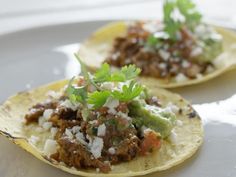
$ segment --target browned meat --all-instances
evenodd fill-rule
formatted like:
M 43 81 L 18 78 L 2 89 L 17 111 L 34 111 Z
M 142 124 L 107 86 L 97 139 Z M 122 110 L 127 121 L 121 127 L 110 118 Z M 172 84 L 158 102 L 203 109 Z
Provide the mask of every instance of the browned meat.
M 32 111 L 31 112 L 31 113 L 25 115 L 26 125 L 27 125 L 33 122 L 37 122 L 40 116 L 42 116 L 44 111 L 44 108 L 38 108 L 40 109 L 36 109 Z
M 57 105 L 57 103 L 55 102 L 50 102 L 48 103 L 42 104 L 40 103 L 35 105 L 31 108 L 30 109 L 30 113 L 25 115 L 26 125 L 27 125 L 33 122 L 37 122 L 40 116 L 42 116 L 45 109 L 55 109 Z
M 66 138 L 61 138 L 58 140 L 58 144 L 60 145 L 57 156 L 51 156 L 55 159 L 63 162 L 69 166 L 72 167 L 72 166 L 78 168 L 87 168 L 91 167 L 98 168 L 103 172 L 106 173 L 110 171 L 110 166 L 102 161 L 101 160 L 92 158 L 92 156 L 90 152 L 88 152 L 86 148 L 82 145 L 78 143 L 72 141 Z
M 34 121 L 36 122 L 46 109 L 54 109 L 54 112 L 49 120 L 53 126 L 59 128 L 54 138 L 59 145 L 56 153 L 49 156 L 59 162 L 63 162 L 70 167 L 81 168 L 98 168 L 101 172 L 108 173 L 111 169 L 111 164 L 116 164 L 125 161 L 129 161 L 141 154 L 141 146 L 143 141 L 143 137 L 139 135 L 138 130 L 131 124 L 132 120 L 122 117 L 122 112 L 123 113 L 128 113 L 128 103 L 121 103 L 116 107 L 116 111 L 120 113 L 121 115 L 114 115 L 109 113 L 107 107 L 103 107 L 97 110 L 91 111 L 88 117 L 88 120 L 83 120 L 80 109 L 74 111 L 71 109 L 61 106 L 57 103 L 45 104 L 38 104 L 32 107 L 35 111 L 26 116 L 27 124 L 28 124 Z M 103 142 L 103 147 L 101 151 L 101 157 L 96 159 L 90 151 L 89 143 L 94 136 L 102 138 Z M 68 137 L 66 133 L 67 129 L 73 129 L 74 126 L 80 126 L 79 132 L 82 133 L 84 144 L 80 144 L 74 133 L 73 138 Z M 98 127 L 103 124 L 106 126 L 105 135 L 98 135 Z M 154 97 L 146 100 L 148 104 L 159 105 L 158 99 Z M 111 153 L 108 149 L 112 148 L 115 152 Z
M 138 137 L 137 136 L 134 136 L 127 138 L 123 140 L 122 141 L 118 146 L 117 149 L 115 156 L 112 156 L 112 163 L 116 163 L 120 161 L 129 161 L 131 160 L 139 154 L 140 150 L 140 141 Z
M 192 78 L 196 78 L 198 74 L 204 74 L 206 68 L 209 63 L 198 63 L 196 59 L 191 56 L 192 49 L 196 42 L 189 31 L 183 27 L 180 32 L 180 39 L 177 41 L 163 40 L 162 43 L 163 48 L 158 48 L 147 46 L 147 41 L 151 33 L 146 31 L 143 27 L 142 23 L 138 22 L 137 24 L 132 25 L 128 28 L 127 35 L 122 37 L 117 37 L 114 42 L 113 47 L 108 57 L 105 62 L 106 62 L 117 67 L 121 67 L 128 64 L 134 64 L 142 70 L 141 74 L 145 76 L 149 76 L 158 78 L 169 79 L 172 77 L 174 77 L 180 73 L 184 74 L 191 79 Z M 187 60 L 189 62 L 189 66 L 183 65 L 183 60 Z
M 72 120 L 76 119 L 77 115 L 77 111 L 72 111 L 74 110 L 64 107 L 59 107 L 57 110 L 56 115 L 57 115 L 62 119 L 68 120 Z

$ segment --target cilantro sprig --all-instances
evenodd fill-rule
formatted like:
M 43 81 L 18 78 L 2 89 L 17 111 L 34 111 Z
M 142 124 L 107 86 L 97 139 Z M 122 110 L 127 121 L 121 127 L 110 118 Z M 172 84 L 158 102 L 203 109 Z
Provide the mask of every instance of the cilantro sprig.
M 106 101 L 111 94 L 111 92 L 107 90 L 103 90 L 105 91 L 96 91 L 92 93 L 89 93 L 89 97 L 87 101 L 88 101 L 89 104 L 94 105 L 92 106 L 96 109 L 102 107 L 106 102 Z
M 181 26 L 185 25 L 186 26 L 191 30 L 198 24 L 200 23 L 202 15 L 197 11 L 196 6 L 191 0 L 165 0 L 163 7 L 164 19 L 165 28 L 164 30 L 169 34 L 170 38 L 171 39 L 175 40 L 176 38 L 176 33 L 180 30 Z M 184 21 L 182 21 L 175 19 L 174 14 L 174 13 L 176 10 L 180 12 L 180 16 L 181 14 L 184 18 Z
M 133 79 L 137 77 L 141 71 L 140 69 L 135 67 L 135 65 L 131 65 L 122 67 L 121 71 L 117 71 L 112 73 L 111 72 L 110 66 L 106 63 L 104 63 L 101 67 L 94 75 L 94 81 L 95 83 L 110 82 L 125 82 L 125 81 Z
M 202 15 L 198 12 L 195 4 L 190 0 L 164 0 L 163 9 L 163 15 L 164 31 L 168 36 L 169 39 L 174 41 L 177 39 L 176 35 L 181 28 L 183 26 L 187 26 L 190 30 L 194 30 L 194 27 L 201 22 Z M 155 46 L 162 41 L 157 37 L 155 35 L 151 34 L 148 38 L 146 43 L 150 45 L 148 46 Z M 179 20 L 175 18 L 175 12 L 178 11 L 179 13 L 184 19 L 183 21 Z
M 197 12 L 196 5 L 190 0 L 177 0 L 177 6 L 182 15 L 185 17 L 185 23 L 192 31 L 194 27 L 195 26 L 199 23 L 200 23 L 202 16 L 198 11 Z
M 75 56 L 81 65 L 81 72 L 84 77 L 85 81 L 85 85 L 77 87 L 73 85 L 74 79 L 73 77 L 70 81 L 65 92 L 68 97 L 72 103 L 77 104 L 75 103 L 80 103 L 84 105 L 84 106 L 88 108 L 88 104 L 92 105 L 93 109 L 98 109 L 104 105 L 109 97 L 116 99 L 123 102 L 128 102 L 140 95 L 144 88 L 135 81 L 136 78 L 141 71 L 140 69 L 135 67 L 135 65 L 131 65 L 122 67 L 120 71 L 112 72 L 110 66 L 106 63 L 103 64 L 100 69 L 95 72 L 93 76 L 88 72 L 86 66 L 81 60 L 79 56 L 75 54 Z M 123 82 L 121 89 L 111 90 L 101 89 L 101 85 L 105 82 L 114 82 L 118 83 Z M 89 92 L 89 87 L 93 86 L 95 90 L 94 92 Z
M 140 94 L 143 90 L 144 88 L 140 85 L 139 85 L 133 81 L 132 80 L 128 86 L 127 85 L 123 85 L 122 90 L 123 91 L 118 91 L 116 90 L 112 92 L 112 96 L 117 99 L 121 101 L 122 101 L 126 102 L 135 98 L 140 95 Z

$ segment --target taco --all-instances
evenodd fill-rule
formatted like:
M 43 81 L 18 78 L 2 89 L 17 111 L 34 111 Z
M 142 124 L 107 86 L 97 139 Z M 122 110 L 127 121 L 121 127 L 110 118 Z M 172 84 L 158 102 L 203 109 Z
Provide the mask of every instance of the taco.
M 203 140 L 203 131 L 201 119 L 189 103 L 180 96 L 159 88 L 150 90 L 140 84 L 135 80 L 140 71 L 133 64 L 122 68 L 120 72 L 111 72 L 108 64 L 104 64 L 93 76 L 82 67 L 83 75 L 72 79 L 68 82 L 67 80 L 57 82 L 26 92 L 22 92 L 9 98 L 0 108 L 0 133 L 42 161 L 67 172 L 78 175 L 87 176 L 131 176 L 142 175 L 158 171 L 165 170 L 179 164 L 194 154 L 200 146 Z
M 236 36 L 234 32 L 220 27 L 208 25 L 201 20 L 201 15 L 196 9 L 194 4 L 189 0 L 177 0 L 173 1 L 165 0 L 163 8 L 163 20 L 139 21 L 116 22 L 108 24 L 97 31 L 82 44 L 78 52 L 86 64 L 91 70 L 95 70 L 100 67 L 102 63 L 107 62 L 115 68 L 119 68 L 128 64 L 133 64 L 142 69 L 140 80 L 145 84 L 149 86 L 157 86 L 166 88 L 190 85 L 206 81 L 219 75 L 228 70 L 235 68 L 236 64 L 235 56 L 236 52 Z M 177 10 L 180 17 L 176 19 L 175 15 Z

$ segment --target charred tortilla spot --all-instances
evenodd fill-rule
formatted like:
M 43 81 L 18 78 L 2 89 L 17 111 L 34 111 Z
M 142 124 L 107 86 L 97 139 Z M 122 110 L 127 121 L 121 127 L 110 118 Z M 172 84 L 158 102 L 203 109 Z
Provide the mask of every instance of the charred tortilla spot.
M 20 139 L 24 139 L 26 138 L 20 137 L 15 137 L 10 134 L 10 133 L 0 130 L 0 134 L 4 135 L 4 136 L 13 140 Z M 7 131 L 7 130 L 6 129 L 6 131 Z
M 181 107 L 178 112 L 180 114 L 184 113 L 183 112 L 183 109 Z
M 196 111 L 194 110 L 188 114 L 188 118 L 191 118 L 189 119 L 193 118 L 198 117 L 198 115 Z
M 146 160 L 145 163 L 145 170 L 149 169 L 149 164 Z

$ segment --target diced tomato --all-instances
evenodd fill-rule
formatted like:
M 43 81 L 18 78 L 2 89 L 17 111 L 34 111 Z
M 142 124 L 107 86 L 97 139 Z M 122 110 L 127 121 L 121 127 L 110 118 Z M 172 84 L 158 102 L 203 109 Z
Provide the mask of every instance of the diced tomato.
M 161 139 L 160 134 L 159 134 L 154 131 L 150 130 L 151 131 L 146 131 L 144 134 L 144 138 L 141 145 L 141 154 L 144 155 L 151 151 L 159 149 L 161 146 Z

